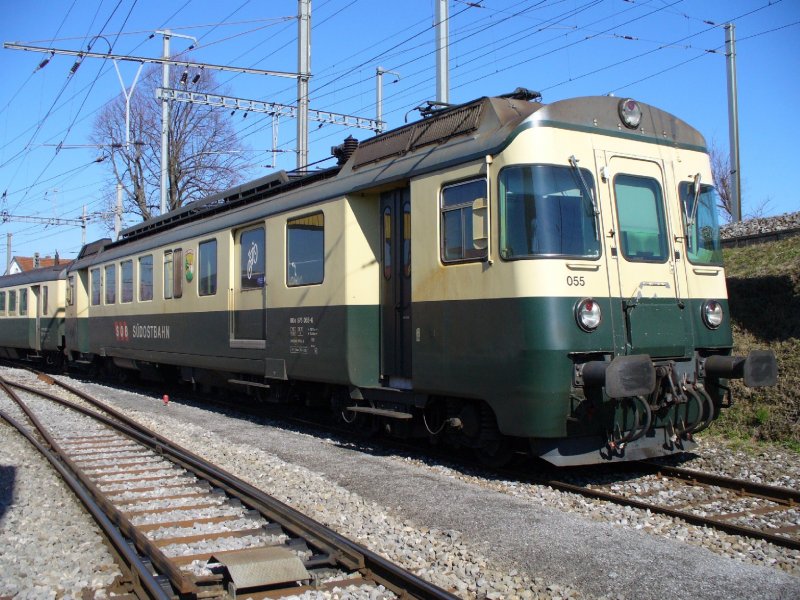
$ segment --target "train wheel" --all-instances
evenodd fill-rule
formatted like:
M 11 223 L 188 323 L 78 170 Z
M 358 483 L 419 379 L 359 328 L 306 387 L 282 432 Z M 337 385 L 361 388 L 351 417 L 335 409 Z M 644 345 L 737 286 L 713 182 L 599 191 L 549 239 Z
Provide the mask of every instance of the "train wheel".
M 511 460 L 514 453 L 511 445 L 509 441 L 505 439 L 499 439 L 497 440 L 487 440 L 479 447 L 474 449 L 475 455 L 479 462 L 485 466 L 492 468 L 499 468 L 508 464 Z

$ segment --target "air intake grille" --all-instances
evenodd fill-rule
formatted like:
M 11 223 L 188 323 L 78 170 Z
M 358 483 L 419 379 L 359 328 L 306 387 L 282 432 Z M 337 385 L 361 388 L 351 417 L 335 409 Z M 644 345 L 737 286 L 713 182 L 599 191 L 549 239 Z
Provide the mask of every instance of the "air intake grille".
M 401 155 L 431 144 L 444 142 L 454 137 L 475 131 L 478 127 L 484 102 L 478 102 L 466 106 L 445 111 L 441 114 L 379 136 L 361 143 L 355 153 L 354 164 L 355 168 L 391 157 Z

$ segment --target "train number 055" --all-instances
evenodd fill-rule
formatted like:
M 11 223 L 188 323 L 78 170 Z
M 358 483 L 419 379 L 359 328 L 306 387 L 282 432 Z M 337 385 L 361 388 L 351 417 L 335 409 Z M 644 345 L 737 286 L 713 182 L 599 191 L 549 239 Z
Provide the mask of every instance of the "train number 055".
M 582 276 L 570 276 L 572 275 L 566 277 L 566 282 L 568 286 L 579 287 L 585 286 L 585 278 Z

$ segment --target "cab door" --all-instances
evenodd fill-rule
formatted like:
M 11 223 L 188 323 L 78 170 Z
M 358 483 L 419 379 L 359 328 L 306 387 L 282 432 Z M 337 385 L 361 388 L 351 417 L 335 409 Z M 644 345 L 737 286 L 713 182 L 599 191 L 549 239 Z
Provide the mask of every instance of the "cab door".
M 234 268 L 233 286 L 230 291 L 231 298 L 229 302 L 230 348 L 266 348 L 266 258 L 265 229 L 264 224 L 260 223 L 234 231 Z
M 671 231 L 668 198 L 673 195 L 666 189 L 663 164 L 660 160 L 628 157 L 606 153 L 603 173 L 611 208 L 613 228 L 606 237 L 609 255 L 616 268 L 611 267 L 612 287 L 618 293 L 624 331 L 617 332 L 624 354 L 647 354 L 655 358 L 682 357 L 691 351 L 691 331 L 685 303 L 681 300 L 676 271 L 677 256 L 673 243 L 675 232 Z

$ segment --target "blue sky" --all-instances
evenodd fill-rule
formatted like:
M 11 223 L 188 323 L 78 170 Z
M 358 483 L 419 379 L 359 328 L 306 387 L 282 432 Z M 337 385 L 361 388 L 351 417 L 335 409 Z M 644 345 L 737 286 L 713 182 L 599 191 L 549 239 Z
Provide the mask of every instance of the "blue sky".
M 724 23 L 736 24 L 743 213 L 778 214 L 800 210 L 800 197 L 791 177 L 800 130 L 796 109 L 800 95 L 800 0 L 675 1 L 671 0 L 450 0 L 450 101 L 455 103 L 511 91 L 519 86 L 542 91 L 546 103 L 569 97 L 613 93 L 657 105 L 696 126 L 711 143 L 728 152 L 728 131 Z M 110 175 L 103 163 L 95 163 L 99 149 L 87 147 L 93 122 L 102 106 L 122 92 L 111 62 L 87 58 L 73 76 L 68 77 L 75 58 L 56 55 L 45 68 L 35 70 L 46 55 L 7 49 L 0 51 L 0 195 L 0 210 L 15 216 L 78 218 L 85 204 L 90 214 L 107 210 L 106 190 Z M 155 0 L 0 0 L 2 41 L 69 49 L 84 49 L 94 35 L 103 35 L 116 53 L 155 57 L 161 54 L 161 37 L 148 38 L 154 30 L 166 28 L 198 38 L 198 46 L 185 56 L 196 61 L 283 71 L 296 71 L 297 2 L 290 0 L 255 1 Z M 378 65 L 401 74 L 384 78 L 384 117 L 392 128 L 401 125 L 415 106 L 435 97 L 434 0 L 312 0 L 311 108 L 369 117 L 375 116 L 375 70 Z M 0 224 L 0 257 L 5 265 L 6 232 L 13 233 L 13 254 L 75 256 L 80 248 L 81 228 L 8 222 Z M 272 171 L 272 120 L 252 114 L 245 118 L 237 113 L 231 117 L 248 151 L 246 181 Z M 218 75 L 232 96 L 294 104 L 295 84 L 289 80 L 253 75 Z M 321 160 L 348 135 L 363 139 L 371 135 L 368 131 L 311 123 L 309 161 Z M 285 119 L 280 122 L 277 168 L 294 169 L 295 123 Z M 87 229 L 88 241 L 107 235 L 106 225 L 95 219 Z M 120 64 L 127 86 L 133 81 L 137 65 Z M 173 38 L 173 52 L 187 49 L 191 41 Z M 98 39 L 93 50 L 106 52 L 106 43 Z M 123 223 L 132 225 L 136 218 L 127 214 Z

